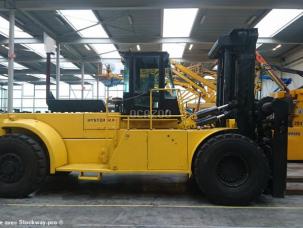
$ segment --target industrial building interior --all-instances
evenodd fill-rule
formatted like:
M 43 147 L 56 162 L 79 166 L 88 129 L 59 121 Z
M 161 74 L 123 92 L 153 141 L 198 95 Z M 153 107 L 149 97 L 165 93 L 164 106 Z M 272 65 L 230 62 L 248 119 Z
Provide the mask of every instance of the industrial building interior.
M 203 79 L 215 83 L 218 65 L 217 61 L 208 57 L 208 53 L 221 35 L 227 34 L 234 29 L 258 28 L 257 51 L 268 63 L 298 71 L 296 72 L 273 71 L 291 92 L 303 87 L 303 5 L 301 0 L 251 1 L 222 0 L 218 1 L 204 0 L 171 1 L 123 0 L 110 1 L 80 0 L 43 1 L 39 0 L 0 0 L 0 115 L 11 113 L 50 113 L 46 100 L 47 70 L 47 56 L 45 48 L 45 38 L 49 37 L 55 42 L 56 48 L 50 60 L 50 90 L 57 100 L 96 100 L 111 101 L 118 98 L 122 99 L 125 88 L 123 77 L 126 73 L 121 53 L 156 52 L 166 51 L 169 55 L 175 78 L 195 75 L 203 75 Z M 0 198 L 0 225 L 15 225 L 23 227 L 34 227 L 33 222 L 39 222 L 38 228 L 45 223 L 54 227 L 250 227 L 301 227 L 303 223 L 302 213 L 303 207 L 303 166 L 298 162 L 289 163 L 286 196 L 280 199 L 265 195 L 249 206 L 223 206 L 210 204 L 186 175 L 167 174 L 159 176 L 154 174 L 116 175 L 112 174 L 104 175 L 102 182 L 81 181 L 74 175 L 51 175 L 39 191 L 26 198 L 20 199 Z M 184 81 L 175 79 L 176 85 L 186 102 L 186 108 L 195 107 L 194 111 L 208 107 L 210 102 L 200 94 L 194 93 L 192 87 L 184 86 Z M 259 77 L 261 85 L 257 93 L 260 98 L 266 97 L 279 90 L 274 80 L 265 73 Z M 303 110 L 299 108 L 297 113 L 302 114 Z M 297 133 L 302 137 L 303 131 Z

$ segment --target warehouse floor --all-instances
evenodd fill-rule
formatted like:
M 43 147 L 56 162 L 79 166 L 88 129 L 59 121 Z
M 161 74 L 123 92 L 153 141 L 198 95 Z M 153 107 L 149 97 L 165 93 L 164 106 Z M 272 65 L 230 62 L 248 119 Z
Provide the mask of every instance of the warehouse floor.
M 165 175 L 161 176 L 149 175 L 137 175 L 133 176 L 125 175 L 106 175 L 101 183 L 87 182 L 78 182 L 76 175 L 50 177 L 42 190 L 27 199 L 0 199 L 0 222 L 9 222 L 31 227 L 30 222 L 48 222 L 66 227 L 72 226 L 87 227 L 202 227 L 208 226 L 241 227 L 245 226 L 254 227 L 284 227 L 303 226 L 303 197 L 297 189 L 303 187 L 298 184 L 291 183 L 289 186 L 290 190 L 286 198 L 282 199 L 274 199 L 269 196 L 262 196 L 258 202 L 248 207 L 230 207 L 216 206 L 208 203 L 192 184 L 188 182 L 186 176 L 179 176 Z M 289 170 L 290 174 L 297 176 L 303 174 L 303 172 L 298 172 L 298 166 L 292 166 Z

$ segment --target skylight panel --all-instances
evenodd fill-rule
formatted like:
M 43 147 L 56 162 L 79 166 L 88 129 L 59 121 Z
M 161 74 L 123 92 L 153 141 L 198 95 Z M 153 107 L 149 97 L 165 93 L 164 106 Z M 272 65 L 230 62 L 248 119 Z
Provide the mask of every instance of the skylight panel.
M 15 62 L 14 63 L 14 69 L 17 70 L 23 70 L 28 69 L 28 68 L 22 65 Z M 8 68 L 8 62 L 0 62 L 0 66 L 1 65 L 5 67 Z
M 164 9 L 163 28 L 163 37 L 189 37 L 197 14 L 198 10 L 197 8 L 186 8 L 182 9 Z
M 95 15 L 92 10 L 59 10 L 61 11 L 57 11 L 76 31 L 78 31 L 79 35 L 86 38 L 93 37 L 108 38 L 108 36 L 104 29 Z
M 94 80 L 94 79 L 91 75 L 87 74 L 84 74 L 84 80 Z M 82 75 L 80 74 L 75 74 L 74 76 L 81 79 L 82 77 Z
M 4 66 L 4 67 L 8 68 L 8 60 L 5 58 L 1 56 L 0 57 L 0 65 Z M 14 69 L 17 70 L 21 70 L 28 69 L 28 68 L 18 63 L 14 62 Z
M 60 63 L 60 68 L 68 70 L 74 70 L 79 69 L 76 65 L 71 62 L 65 61 L 61 62 Z
M 185 49 L 186 43 L 165 43 L 163 44 L 162 45 L 162 49 L 163 51 L 167 51 L 169 54 L 170 58 L 182 58 L 184 50 Z
M 292 23 L 303 15 L 303 10 L 297 9 L 273 9 L 254 27 L 258 29 L 259 33 L 259 37 L 272 37 L 284 29 Z
M 70 70 L 75 70 L 79 69 L 76 65 L 66 59 L 61 55 L 59 55 L 60 61 L 60 68 Z M 56 61 L 51 62 L 56 65 Z M 56 58 L 56 55 L 55 56 Z
M 34 52 L 43 57 L 46 57 L 46 54 L 44 50 L 44 45 L 42 44 L 24 44 L 21 46 L 23 46 Z M 0 34 L 8 38 L 9 36 L 9 21 L 4 18 L 0 16 Z M 34 38 L 31 35 L 23 31 L 22 29 L 15 25 L 15 38 Z
M 113 44 L 93 44 L 91 45 L 100 57 L 105 59 L 108 58 L 121 58 L 119 53 L 116 48 Z
M 45 79 L 46 77 L 46 75 L 44 74 L 25 74 L 27 75 L 35 77 L 41 79 Z
M 8 38 L 9 36 L 9 21 L 4 18 L 1 15 L 0 18 L 0 34 Z M 15 38 L 34 38 L 31 35 L 23 31 L 22 29 L 15 25 L 15 30 L 14 32 Z

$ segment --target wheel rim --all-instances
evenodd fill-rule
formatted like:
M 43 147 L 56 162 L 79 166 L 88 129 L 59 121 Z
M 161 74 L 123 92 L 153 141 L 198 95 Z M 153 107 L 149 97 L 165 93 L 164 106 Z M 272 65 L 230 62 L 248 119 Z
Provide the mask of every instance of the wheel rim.
M 8 153 L 1 156 L 0 157 L 0 181 L 4 183 L 14 183 L 18 181 L 22 178 L 23 174 L 24 167 L 22 161 L 22 159 L 17 155 L 13 153 Z
M 226 156 L 221 159 L 218 163 L 216 171 L 219 181 L 225 185 L 231 187 L 237 187 L 243 184 L 247 181 L 249 175 L 249 171 L 247 163 L 244 159 L 239 156 L 235 156 L 231 155 L 233 156 Z

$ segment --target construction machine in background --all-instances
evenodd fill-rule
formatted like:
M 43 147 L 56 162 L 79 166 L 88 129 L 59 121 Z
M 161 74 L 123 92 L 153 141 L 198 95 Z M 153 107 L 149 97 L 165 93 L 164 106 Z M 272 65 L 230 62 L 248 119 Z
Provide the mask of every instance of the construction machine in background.
M 216 73 L 209 71 L 208 72 L 207 76 L 212 78 L 210 79 L 205 78 L 203 72 L 205 72 L 206 70 L 201 67 L 203 66 L 198 66 L 186 67 L 179 63 L 173 62 L 172 64 L 174 68 L 172 70 L 174 77 L 174 84 L 180 86 L 186 90 L 182 95 L 185 104 L 187 109 L 193 112 L 197 111 L 201 109 L 211 107 L 215 105 L 216 97 Z
M 263 193 L 265 189 L 275 197 L 284 197 L 286 185 L 286 174 L 288 102 L 283 98 L 275 98 L 269 102 L 261 103 L 255 99 L 254 92 L 256 43 L 258 36 L 257 29 L 236 29 L 229 34 L 219 38 L 209 53 L 210 58 L 218 59 L 217 87 L 208 86 L 217 92 L 215 107 L 190 113 L 185 110 L 183 101 L 179 90 L 175 88 L 170 66 L 168 52 L 129 53 L 121 53 L 125 67 L 123 100 L 116 110 L 109 110 L 106 103 L 99 100 L 100 104 L 90 103 L 95 108 L 89 107 L 85 100 L 77 102 L 77 107 L 53 98 L 47 85 L 47 100 L 52 113 L 35 113 L 25 114 L 9 113 L 0 115 L 0 195 L 4 197 L 24 197 L 38 189 L 47 175 L 63 172 L 78 172 L 80 180 L 100 181 L 103 174 L 139 173 L 158 174 L 185 174 L 193 177 L 200 189 L 210 201 L 218 204 L 231 205 L 247 205 Z M 225 122 L 234 118 L 237 128 L 228 128 Z M 48 67 L 46 82 L 50 81 L 50 71 Z M 47 53 L 47 65 L 50 66 L 50 53 Z M 166 83 L 170 83 L 169 89 Z
M 99 65 L 98 63 L 98 68 L 97 72 L 96 77 L 97 80 L 102 82 L 106 87 L 110 87 L 115 86 L 121 84 L 123 84 L 123 77 L 121 74 L 113 73 L 110 65 L 108 63 L 107 65 L 105 64 L 100 63 Z M 105 66 L 104 68 L 102 67 Z
M 290 103 L 289 112 L 288 142 L 288 161 L 293 162 L 303 162 L 303 88 L 298 88 L 293 90 L 289 90 L 288 86 L 284 83 L 282 79 L 276 74 L 276 71 L 281 72 L 295 74 L 303 77 L 303 71 L 291 69 L 285 67 L 281 67 L 277 65 L 269 64 L 261 54 L 257 52 L 256 55 L 256 59 L 261 68 L 266 71 L 272 80 L 278 87 L 277 91 L 272 93 L 271 96 L 261 98 L 261 102 L 266 102 L 271 101 L 275 98 L 281 98 L 288 99 Z

